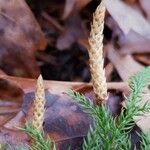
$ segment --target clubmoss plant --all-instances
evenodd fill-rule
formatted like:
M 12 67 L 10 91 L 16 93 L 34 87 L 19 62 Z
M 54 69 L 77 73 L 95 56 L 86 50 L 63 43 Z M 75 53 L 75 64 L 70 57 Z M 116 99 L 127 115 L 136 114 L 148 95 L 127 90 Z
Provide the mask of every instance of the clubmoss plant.
M 107 98 L 108 96 L 107 91 L 107 87 L 105 73 L 104 66 L 103 49 L 103 34 L 104 24 L 105 10 L 104 1 L 102 0 L 100 4 L 93 15 L 93 22 L 91 26 L 91 30 L 89 40 L 89 47 L 88 51 L 89 55 L 89 61 L 91 74 L 93 86 L 93 89 L 96 95 L 96 101 L 98 105 L 102 103 L 106 103 Z
M 141 150 L 150 150 L 150 133 L 149 132 L 147 133 L 143 133 L 141 137 Z
M 28 134 L 31 140 L 31 146 L 29 146 L 31 150 L 56 150 L 56 148 L 54 142 L 48 137 L 47 139 L 45 135 L 44 136 L 43 125 L 45 109 L 44 107 L 45 105 L 45 96 L 43 80 L 41 75 L 40 75 L 37 81 L 37 86 L 35 94 L 35 98 L 33 108 L 33 113 L 32 122 L 30 123 L 27 122 L 25 125 L 25 128 L 21 129 L 20 129 Z
M 34 104 L 33 113 L 32 124 L 33 128 L 39 131 L 42 131 L 43 128 L 42 128 L 44 117 L 45 107 L 44 109 L 45 103 L 45 95 L 43 81 L 42 76 L 40 75 L 37 81 L 37 86 L 35 96 Z
M 49 137 L 46 139 L 43 131 L 38 131 L 38 130 L 33 128 L 32 125 L 31 125 L 27 123 L 26 122 L 25 128 L 21 129 L 23 131 L 27 133 L 33 142 L 32 142 L 30 146 L 27 146 L 31 149 L 29 150 L 56 150 L 55 144 Z
M 95 122 L 94 126 L 92 127 L 91 128 L 88 134 L 86 139 L 84 140 L 83 149 L 86 150 L 101 150 L 99 149 L 106 150 L 111 150 L 109 149 L 118 150 L 127 150 L 131 149 L 131 142 L 129 134 L 128 134 L 131 130 L 135 124 L 133 118 L 137 116 L 142 115 L 145 113 L 150 111 L 150 104 L 148 103 L 143 104 L 145 105 L 141 105 L 140 102 L 142 98 L 141 96 L 144 89 L 150 82 L 150 67 L 147 67 L 141 72 L 132 77 L 130 81 L 129 80 L 129 84 L 131 91 L 130 96 L 128 97 L 126 101 L 127 101 L 126 109 L 122 107 L 122 110 L 120 114 L 117 118 L 112 118 L 106 106 L 107 105 L 96 106 L 95 107 L 91 101 L 86 99 L 82 94 L 81 96 L 78 92 L 70 91 L 69 90 L 68 95 L 72 97 L 82 108 L 92 116 Z M 141 147 L 144 149 L 142 150 L 149 149 L 150 145 L 150 136 L 143 134 L 142 136 Z

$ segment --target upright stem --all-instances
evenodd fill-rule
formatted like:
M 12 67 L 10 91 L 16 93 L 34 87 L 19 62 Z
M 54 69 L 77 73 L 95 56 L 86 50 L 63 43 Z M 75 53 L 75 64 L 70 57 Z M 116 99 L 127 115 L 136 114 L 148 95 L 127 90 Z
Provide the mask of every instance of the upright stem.
M 42 124 L 43 126 L 44 116 L 45 108 L 44 110 L 45 100 L 45 94 L 44 90 L 43 79 L 41 75 L 40 75 L 37 81 L 37 88 L 36 90 L 34 103 L 33 114 L 32 124 L 33 128 L 37 130 L 38 131 L 42 131 L 43 129 Z
M 104 66 L 103 49 L 103 34 L 104 24 L 105 10 L 104 1 L 102 0 L 100 4 L 93 15 L 93 22 L 91 26 L 91 30 L 89 40 L 89 46 L 90 46 L 88 51 L 89 53 L 89 58 L 90 68 L 93 85 L 93 89 L 96 95 L 96 100 L 97 104 L 101 104 L 106 102 L 108 96 L 107 95 L 107 87 L 105 73 Z

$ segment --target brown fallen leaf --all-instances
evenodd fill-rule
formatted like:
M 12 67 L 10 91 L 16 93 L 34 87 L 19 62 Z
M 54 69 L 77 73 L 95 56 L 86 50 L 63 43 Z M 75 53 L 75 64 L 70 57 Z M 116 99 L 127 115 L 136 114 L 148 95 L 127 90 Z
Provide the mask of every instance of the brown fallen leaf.
M 115 44 L 116 42 L 116 37 L 118 40 L 117 39 L 117 44 L 119 44 L 120 50 L 119 48 L 119 53 L 124 55 L 128 54 L 139 53 L 150 52 L 150 46 L 149 42 L 150 40 L 133 31 L 128 33 L 129 34 L 123 34 L 123 33 L 117 24 L 113 19 L 114 18 L 108 17 L 107 16 L 106 23 L 113 32 L 112 39 Z
M 20 111 L 22 102 L 23 94 L 24 94 L 21 88 L 15 84 L 14 83 L 13 81 L 9 81 L 6 79 L 0 78 L 0 126 L 1 126 L 12 118 Z M 4 76 L 8 77 L 5 75 L 4 75 Z
M 122 80 L 127 82 L 129 80 L 129 76 L 130 77 L 145 67 L 141 65 L 135 61 L 131 55 L 121 55 L 117 52 L 118 51 L 114 49 L 113 45 L 109 44 L 111 45 L 107 45 L 105 48 L 107 49 L 108 55 L 109 60 L 111 61 L 117 70 L 118 73 L 122 79 Z
M 106 19 L 106 24 L 112 29 L 114 38 L 114 42 L 116 42 L 116 37 L 118 37 L 117 43 L 118 43 L 121 48 L 120 49 L 120 53 L 123 54 L 141 53 L 146 52 L 150 52 L 150 48 L 149 50 L 150 44 L 150 23 L 144 17 L 140 11 L 138 11 L 134 8 L 127 5 L 121 1 L 117 0 L 113 1 L 105 0 L 105 3 L 108 10 L 110 14 L 113 18 L 110 19 L 110 17 Z M 128 11 L 130 13 L 125 13 Z M 144 25 L 144 29 L 143 27 Z
M 24 0 L 14 0 L 12 1 L 0 1 L 0 33 L 1 37 L 0 48 L 0 68 L 6 72 L 7 74 L 14 75 L 29 77 L 37 77 L 39 73 L 39 70 L 37 65 L 35 61 L 34 54 L 35 50 L 42 49 L 44 49 L 47 43 L 43 33 L 42 32 L 40 28 L 31 11 Z
M 82 140 L 86 135 L 88 130 L 89 126 L 92 122 L 89 116 L 85 113 L 84 113 L 82 109 L 68 97 L 64 95 L 58 95 L 60 96 L 58 100 L 54 101 L 53 99 L 53 103 L 51 103 L 50 107 L 48 107 L 46 111 L 44 127 L 45 131 L 49 134 L 49 136 L 55 140 L 58 145 L 59 149 L 63 149 L 65 146 L 67 150 L 68 145 L 73 148 L 75 149 L 81 146 Z M 57 134 L 59 137 L 54 136 Z M 84 129 L 82 128 L 83 126 L 84 128 Z
M 44 85 L 45 89 L 47 89 L 54 94 L 60 94 L 70 89 L 74 90 L 78 90 L 77 91 L 81 88 L 82 89 L 83 87 L 88 88 L 92 88 L 92 83 L 78 82 L 72 82 L 62 81 L 58 81 L 44 80 Z M 0 79 L 1 78 L 4 80 L 8 80 L 6 81 L 12 83 L 17 84 L 15 85 L 19 87 L 25 92 L 23 93 L 27 93 L 35 91 L 36 81 L 35 79 L 31 79 L 16 77 L 8 76 L 4 75 L 0 75 Z M 118 82 L 120 83 L 114 82 L 108 82 L 107 85 L 108 89 L 115 90 L 126 91 L 128 88 L 128 84 L 125 82 Z M 83 90 L 82 92 L 84 93 Z
M 24 0 L 15 0 L 11 1 L 0 1 L 0 26 L 1 36 L 5 37 L 7 40 L 17 44 L 18 45 L 22 46 L 20 47 L 25 47 L 26 49 L 27 50 L 32 51 L 30 50 L 44 49 L 46 45 L 46 41 L 44 36 L 38 24 L 31 11 Z
M 68 145 L 74 148 L 81 146 L 83 137 L 87 134 L 88 129 L 91 122 L 92 121 L 88 114 L 87 114 L 76 104 L 67 96 L 64 94 L 55 95 L 51 93 L 50 94 L 48 90 L 45 92 L 46 96 L 46 106 L 45 104 L 46 109 L 44 123 L 44 130 L 51 138 L 55 140 L 56 143 L 58 148 L 61 149 L 65 147 L 66 147 L 67 150 Z M 32 104 L 33 100 L 32 96 L 29 99 L 29 95 L 28 94 L 28 99 L 24 99 L 22 110 L 13 118 L 4 125 L 0 130 L 0 142 L 2 142 L 1 139 L 2 137 L 4 140 L 4 133 L 10 135 L 10 137 L 7 141 L 8 145 L 10 143 L 16 143 L 14 144 L 18 146 L 18 142 L 16 138 L 10 138 L 15 135 L 15 131 L 17 132 L 16 135 L 21 131 L 17 131 L 16 127 L 24 127 L 25 122 L 26 120 L 30 121 L 32 117 Z M 24 143 L 24 135 L 19 139 L 22 139 Z M 33 92 L 29 94 L 34 95 L 34 92 Z M 10 134 L 13 132 L 13 135 Z M 58 135 L 56 138 L 56 134 Z M 26 106 L 26 108 L 23 107 Z M 5 130 L 2 129 L 4 128 Z
M 17 102 L 19 105 L 22 101 L 22 98 L 24 93 L 23 92 L 21 88 L 15 84 L 14 84 L 13 80 L 11 81 L 7 81 L 9 80 L 0 77 L 0 99 L 3 100 L 3 99 L 9 101 L 13 102 Z M 6 78 L 8 77 L 6 76 L 5 76 Z
M 121 47 L 120 52 L 122 54 L 126 54 L 139 53 L 150 52 L 150 40 L 146 38 L 135 32 L 129 32 L 128 34 L 123 37 L 123 35 L 120 36 L 120 38 L 119 43 Z

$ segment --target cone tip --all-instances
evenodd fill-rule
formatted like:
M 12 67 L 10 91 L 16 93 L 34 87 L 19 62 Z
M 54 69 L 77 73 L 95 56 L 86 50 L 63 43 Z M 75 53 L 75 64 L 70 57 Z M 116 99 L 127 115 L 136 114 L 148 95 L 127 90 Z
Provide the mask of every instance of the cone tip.
M 41 74 L 40 74 L 37 80 L 39 81 L 43 81 L 43 78 Z

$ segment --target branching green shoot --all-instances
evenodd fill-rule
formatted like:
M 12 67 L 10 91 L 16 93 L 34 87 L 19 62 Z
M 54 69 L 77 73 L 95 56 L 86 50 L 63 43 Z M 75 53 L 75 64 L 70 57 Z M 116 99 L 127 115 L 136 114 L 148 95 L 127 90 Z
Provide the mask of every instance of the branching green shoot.
M 35 141 L 35 143 L 30 146 L 30 150 L 56 150 L 56 148 L 54 142 L 49 138 L 45 139 L 44 132 L 40 132 L 33 128 L 32 127 L 32 126 L 27 123 L 26 122 L 25 128 L 21 128 L 20 130 L 26 132 L 29 136 L 31 139 Z
M 142 97 L 141 98 L 142 93 L 147 85 L 150 83 L 150 67 L 148 67 L 139 73 L 135 75 L 130 79 L 129 84 L 131 91 L 130 95 L 127 99 L 127 103 L 126 108 L 127 109 L 123 108 L 118 118 L 112 118 L 108 111 L 107 107 L 105 105 L 99 106 L 94 106 L 93 103 L 82 95 L 77 92 L 73 91 L 69 91 L 68 94 L 73 99 L 88 113 L 93 117 L 94 121 L 94 125 L 95 126 L 91 127 L 86 139 L 84 139 L 83 148 L 83 150 L 111 150 L 109 149 L 118 150 L 127 150 L 131 149 L 131 141 L 128 133 L 132 128 L 135 124 L 133 120 L 135 116 L 143 115 L 145 113 L 150 111 L 150 105 L 146 102 L 142 107 L 139 102 L 141 101 Z M 147 137 L 146 135 L 142 136 L 142 147 L 149 149 L 148 147 L 149 146 L 150 147 L 150 136 Z M 147 146 L 148 141 L 149 145 Z

